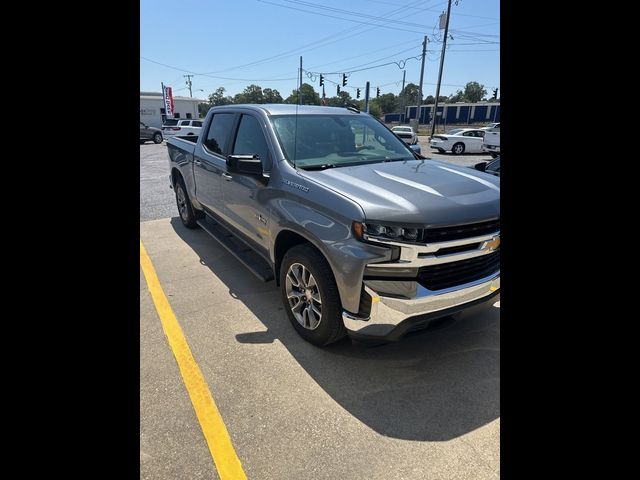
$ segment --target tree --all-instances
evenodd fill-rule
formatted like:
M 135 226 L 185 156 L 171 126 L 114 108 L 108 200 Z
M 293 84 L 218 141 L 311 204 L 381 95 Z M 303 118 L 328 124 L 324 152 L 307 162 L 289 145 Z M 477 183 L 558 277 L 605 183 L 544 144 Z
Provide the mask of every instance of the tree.
M 419 95 L 419 89 L 418 85 L 409 82 L 401 92 L 400 95 L 403 99 L 403 103 L 406 105 L 413 105 L 417 104 Z
M 303 83 L 300 88 L 302 95 L 303 104 L 308 105 L 320 105 L 320 97 L 319 95 L 310 84 Z M 298 90 L 293 90 L 291 95 L 284 101 L 284 103 L 291 104 L 298 104 Z
M 327 98 L 327 105 L 330 106 L 342 107 L 346 104 L 354 103 L 354 101 L 350 95 L 348 91 L 342 91 L 336 96 Z
M 486 96 L 487 92 L 484 86 L 477 82 L 473 81 L 469 82 L 465 85 L 463 96 L 465 101 L 470 102 L 477 102 L 481 100 Z
M 252 84 L 247 87 L 240 93 L 235 95 L 234 99 L 234 103 L 241 104 L 257 104 L 264 103 L 264 97 L 261 86 Z
M 263 91 L 263 99 L 264 103 L 283 103 L 283 99 L 281 95 L 278 91 L 279 90 L 269 88 L 265 88 Z
M 370 100 L 369 105 L 369 113 L 373 116 L 378 118 L 382 117 L 383 113 L 382 109 L 378 103 L 379 97 L 378 99 Z
M 209 107 L 214 106 L 225 105 L 233 103 L 233 98 L 229 96 L 225 96 L 225 87 L 219 87 L 216 91 L 209 96 Z
M 464 93 L 460 90 L 459 89 L 456 93 L 447 98 L 446 103 L 455 103 L 460 101 L 464 101 Z
M 388 93 L 382 95 L 376 99 L 376 103 L 378 104 L 381 109 L 383 114 L 395 112 L 398 106 L 398 100 L 396 96 L 392 93 Z
M 199 117 L 205 117 L 208 111 L 211 107 L 212 105 L 209 103 L 199 103 L 198 105 L 198 109 Z

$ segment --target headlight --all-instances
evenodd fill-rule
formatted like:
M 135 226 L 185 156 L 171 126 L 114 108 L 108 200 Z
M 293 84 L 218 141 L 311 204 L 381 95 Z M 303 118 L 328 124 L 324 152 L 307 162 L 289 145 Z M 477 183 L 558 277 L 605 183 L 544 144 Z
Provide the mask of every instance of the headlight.
M 384 240 L 393 240 L 405 242 L 417 242 L 422 236 L 422 230 L 417 228 L 411 227 L 390 226 L 369 222 L 365 223 L 354 221 L 353 226 L 354 236 L 360 240 L 375 240 L 376 238 Z

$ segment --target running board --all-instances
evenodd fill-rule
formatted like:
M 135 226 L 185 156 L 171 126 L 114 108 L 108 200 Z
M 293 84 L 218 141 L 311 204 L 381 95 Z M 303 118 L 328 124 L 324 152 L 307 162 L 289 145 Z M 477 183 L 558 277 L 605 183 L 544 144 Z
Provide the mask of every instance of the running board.
M 206 217 L 197 221 L 198 225 L 213 238 L 264 283 L 274 279 L 273 271 L 269 264 L 258 254 L 219 223 L 207 215 Z

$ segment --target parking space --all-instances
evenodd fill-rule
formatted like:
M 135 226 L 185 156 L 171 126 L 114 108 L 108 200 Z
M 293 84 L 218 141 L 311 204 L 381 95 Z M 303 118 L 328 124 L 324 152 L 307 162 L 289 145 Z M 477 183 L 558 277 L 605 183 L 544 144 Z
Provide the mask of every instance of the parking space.
M 246 476 L 251 479 L 449 479 L 454 478 L 499 479 L 500 389 L 500 325 L 499 302 L 487 309 L 475 309 L 390 345 L 368 348 L 344 340 L 326 348 L 317 348 L 301 339 L 289 323 L 274 282 L 262 283 L 202 231 L 185 229 L 177 217 L 173 191 L 168 188 L 166 145 L 141 144 L 141 213 L 140 236 L 172 310 L 219 411 Z M 140 283 L 141 479 L 220 478 L 171 347 L 168 342 L 142 272 Z M 490 156 L 463 156 L 452 159 L 476 163 Z

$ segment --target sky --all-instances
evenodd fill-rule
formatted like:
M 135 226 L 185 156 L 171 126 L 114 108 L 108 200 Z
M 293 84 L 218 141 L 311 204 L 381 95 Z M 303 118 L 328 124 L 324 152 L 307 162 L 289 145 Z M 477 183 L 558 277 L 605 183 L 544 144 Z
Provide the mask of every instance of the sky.
M 346 89 L 354 99 L 357 87 L 361 88 L 360 99 L 364 98 L 364 85 L 369 81 L 373 98 L 379 86 L 381 94 L 389 93 L 400 94 L 404 69 L 407 83 L 419 84 L 423 37 L 428 36 L 422 96 L 435 95 L 444 30 L 438 29 L 440 13 L 446 12 L 447 1 L 438 0 L 287 0 L 140 0 L 140 90 L 160 92 L 162 82 L 173 87 L 174 96 L 190 96 L 183 75 L 191 74 L 193 97 L 205 99 L 219 87 L 224 87 L 227 95 L 235 95 L 251 84 L 278 90 L 284 99 L 297 89 L 299 58 L 303 56 L 303 82 L 311 84 L 320 95 L 319 74 L 324 74 L 326 97 L 336 96 L 336 83 L 342 83 L 342 73 L 348 74 Z M 450 95 L 463 88 L 468 81 L 476 81 L 484 85 L 490 98 L 493 89 L 500 87 L 499 0 L 457 0 L 452 5 L 440 95 Z

